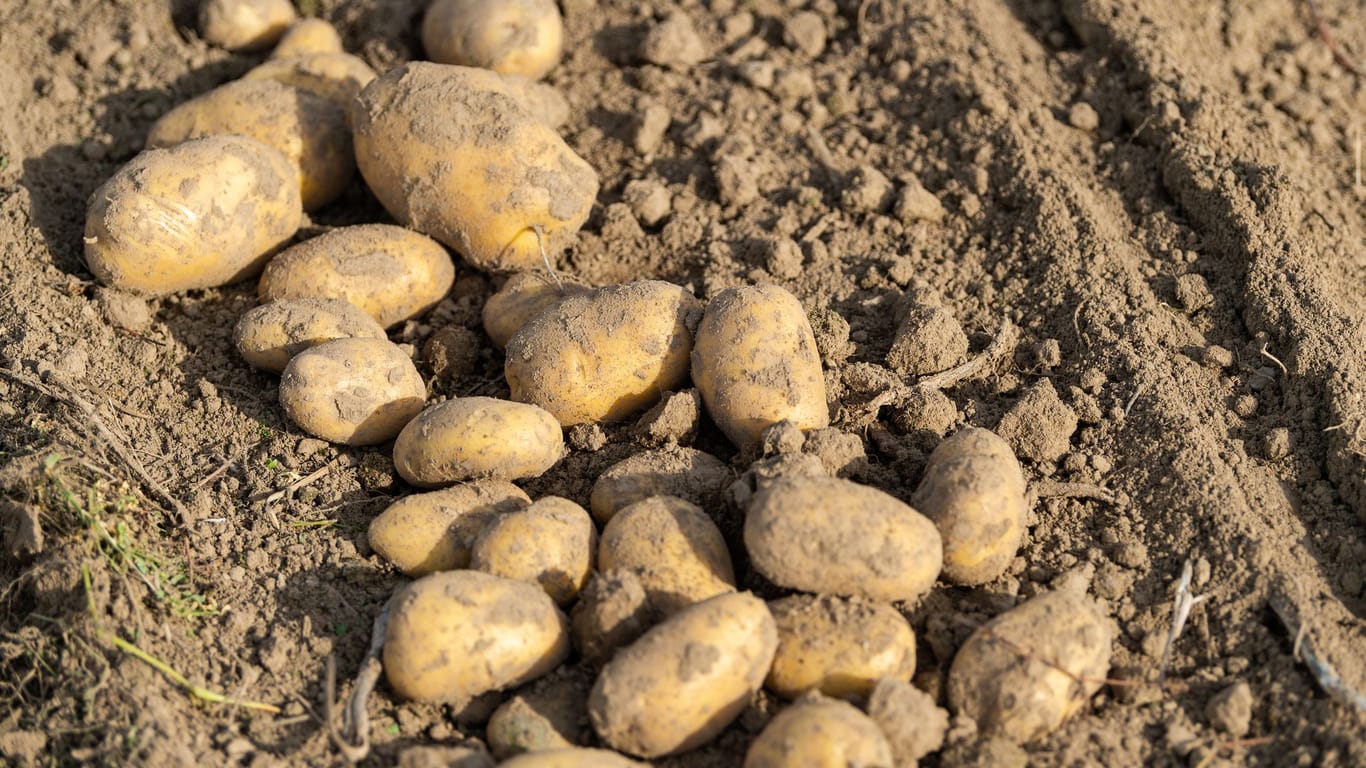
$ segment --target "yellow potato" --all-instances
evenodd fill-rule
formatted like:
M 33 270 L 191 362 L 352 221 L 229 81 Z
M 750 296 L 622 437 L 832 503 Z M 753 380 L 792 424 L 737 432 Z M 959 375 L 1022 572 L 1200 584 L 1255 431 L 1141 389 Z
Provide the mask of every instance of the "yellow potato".
M 340 36 L 335 28 L 325 20 L 317 18 L 307 18 L 295 22 L 285 32 L 270 54 L 271 59 L 280 59 L 319 53 L 343 53 L 343 46 Z
M 368 313 L 386 328 L 425 313 L 445 296 L 455 281 L 455 268 L 450 256 L 440 244 L 418 233 L 394 225 L 366 224 L 335 229 L 291 247 L 269 262 L 261 277 L 258 293 L 262 302 L 301 298 L 337 298 L 346 300 Z
M 564 606 L 574 601 L 592 573 L 598 534 L 587 511 L 567 499 L 551 496 L 540 499 L 527 508 L 499 517 L 486 526 L 474 543 L 471 556 L 471 568 L 507 578 L 535 583 L 541 586 L 559 606 Z
M 361 89 L 377 77 L 373 69 L 360 58 L 343 52 L 329 53 L 314 53 L 268 60 L 244 74 L 241 80 L 273 80 L 320 96 L 343 111 L 350 124 L 352 104 Z
M 693 749 L 713 739 L 741 713 L 762 684 L 778 644 L 773 620 L 764 602 L 748 593 L 726 593 L 689 607 L 651 629 L 633 644 L 619 651 L 601 672 L 589 698 L 590 719 L 598 735 L 614 749 L 650 759 Z
M 486 302 L 482 312 L 482 319 L 485 330 L 497 348 L 504 349 L 512 336 L 533 318 L 568 297 L 589 294 L 592 289 L 587 286 L 574 282 L 568 277 L 561 277 L 559 284 L 546 272 L 521 272 L 510 276 L 499 290 Z
M 387 339 L 385 331 L 373 318 L 347 301 L 339 299 L 294 299 L 275 302 L 256 307 L 242 316 L 234 329 L 234 344 L 239 353 L 253 367 L 273 373 L 281 373 L 291 358 L 306 349 L 321 343 L 340 338 L 364 338 Z
M 368 532 L 368 541 L 371 548 L 408 576 L 415 577 L 434 572 L 468 568 L 475 539 L 488 524 L 499 517 L 526 508 L 532 500 L 517 486 L 503 480 L 479 480 L 437 491 L 406 496 L 397 500 L 371 521 Z
M 664 391 L 676 389 L 687 380 L 693 328 L 700 308 L 698 301 L 682 287 L 660 281 L 642 281 L 601 288 L 586 296 L 570 297 L 532 319 L 508 341 L 505 372 L 513 400 L 536 404 L 552 413 L 564 425 L 617 421 L 656 402 Z
M 787 419 L 803 430 L 828 427 L 829 417 L 822 367 L 811 325 L 798 299 L 778 286 L 733 287 L 722 292 L 709 303 L 698 330 L 692 356 L 692 374 L 710 416 L 731 441 L 743 450 L 756 447 L 765 428 Z
M 280 402 L 290 420 L 310 434 L 332 442 L 358 446 L 378 444 L 390 440 L 422 410 L 426 395 L 425 384 L 410 358 L 396 345 L 386 339 L 349 338 L 330 341 L 310 348 L 293 357 L 284 370 L 279 385 Z
M 499 764 L 500 768 L 645 768 L 645 764 L 630 760 L 612 751 L 589 748 L 573 747 L 531 752 L 514 757 Z
M 457 710 L 475 696 L 524 683 L 550 672 L 568 656 L 569 648 L 565 618 L 542 590 L 533 585 L 476 572 L 463 570 L 430 574 L 402 588 L 390 602 L 382 656 L 384 672 L 390 687 L 402 698 L 426 702 L 450 703 Z
M 796 595 L 769 603 L 778 630 L 779 647 L 765 684 L 770 691 L 792 700 L 812 690 L 837 698 L 865 698 L 883 676 L 908 681 L 915 672 L 916 651 L 914 631 L 901 613 L 889 605 L 841 598 L 833 596 Z
M 610 467 L 598 477 L 591 492 L 590 505 L 594 518 L 599 524 L 606 525 L 618 511 L 636 502 L 655 496 L 673 496 L 705 508 L 717 508 L 721 491 L 733 480 L 733 473 L 723 462 L 711 455 L 695 449 L 674 445 L 633 455 Z
M 917 511 L 886 493 L 851 481 L 834 478 L 795 477 L 772 481 L 754 496 L 747 509 L 743 538 L 754 568 L 777 585 L 810 592 L 864 597 L 877 601 L 914 601 L 931 589 L 942 567 L 942 545 L 937 528 Z
M 407 482 L 420 487 L 436 487 L 478 478 L 519 479 L 540 476 L 565 454 L 561 427 L 550 414 L 535 406 L 487 397 L 454 398 L 426 409 L 406 427 L 395 442 L 393 457 L 396 470 Z
M 514 73 L 534 79 L 541 79 L 557 65 L 563 50 L 563 22 L 555 0 L 437 0 L 429 6 L 424 17 L 421 32 L 423 46 L 430 61 L 490 69 L 500 73 Z
M 274 45 L 297 18 L 297 13 L 289 0 L 204 0 L 199 10 L 199 24 L 201 33 L 206 41 L 232 51 L 252 51 L 261 50 Z
M 799 701 L 778 713 L 751 744 L 745 756 L 744 768 L 894 768 L 891 745 L 876 724 L 859 710 L 844 701 L 813 697 Z
M 588 216 L 598 190 L 597 174 L 551 129 L 540 122 L 488 71 L 416 61 L 394 69 L 364 87 L 352 111 L 358 167 L 376 197 L 398 221 L 428 234 L 459 252 L 474 268 L 490 271 L 534 270 L 561 252 L 573 239 Z
M 735 589 L 734 569 L 723 536 L 711 519 L 696 505 L 673 497 L 657 496 L 631 504 L 615 515 L 603 530 L 598 557 L 600 569 L 605 572 L 619 569 L 633 571 L 639 578 L 651 608 L 665 615 L 671 615 L 693 604 Z
M 102 185 L 91 197 L 84 234 L 86 264 L 98 280 L 114 288 L 140 294 L 163 295 L 187 290 L 220 286 L 252 277 L 297 231 L 303 215 L 294 168 L 279 151 L 252 139 L 236 136 L 216 136 L 139 154 Z

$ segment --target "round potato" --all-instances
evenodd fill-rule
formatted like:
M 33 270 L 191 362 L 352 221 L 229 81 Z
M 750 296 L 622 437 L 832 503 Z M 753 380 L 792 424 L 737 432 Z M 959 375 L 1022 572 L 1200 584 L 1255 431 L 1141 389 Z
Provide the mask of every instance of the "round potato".
M 649 604 L 641 579 L 634 571 L 618 569 L 610 571 L 601 571 L 591 577 L 573 609 L 571 618 L 574 639 L 581 654 L 590 664 L 601 665 L 611 658 L 617 649 L 634 641 L 654 623 L 655 613 Z
M 142 152 L 92 194 L 84 235 L 86 264 L 98 280 L 111 287 L 138 294 L 159 295 L 224 285 L 252 277 L 297 231 L 303 215 L 295 170 L 280 152 L 260 142 L 242 136 L 216 136 L 184 143 L 169 149 Z
M 455 268 L 450 256 L 440 244 L 418 233 L 394 225 L 369 224 L 338 228 L 298 244 L 281 253 L 266 266 L 258 287 L 258 293 L 262 302 L 302 298 L 342 298 L 365 311 L 386 328 L 422 314 L 435 305 L 447 294 L 455 279 Z
M 271 59 L 280 59 L 319 53 L 342 53 L 344 49 L 336 28 L 326 21 L 318 18 L 306 18 L 295 22 L 287 29 L 270 54 Z
M 564 606 L 574 601 L 592 573 L 597 537 L 593 522 L 586 510 L 569 500 L 552 496 L 539 499 L 529 507 L 497 518 L 486 527 L 475 541 L 471 556 L 471 568 L 507 578 L 535 583 L 541 586 L 559 606 Z
M 764 602 L 748 593 L 726 593 L 688 607 L 653 628 L 633 644 L 619 651 L 601 672 L 589 698 L 590 719 L 598 735 L 613 748 L 649 759 L 697 748 L 716 736 L 740 714 L 761 685 L 777 647 L 776 627 Z
M 268 60 L 244 74 L 242 80 L 273 80 L 320 96 L 343 111 L 349 126 L 353 102 L 361 89 L 377 77 L 373 69 L 360 58 L 343 52 L 321 52 Z
M 796 477 L 774 480 L 757 493 L 748 505 L 744 527 L 744 541 L 754 567 L 776 585 L 810 592 L 864 597 L 877 601 L 914 601 L 929 591 L 942 568 L 942 543 L 935 525 L 912 508 L 884 492 L 843 479 Z
M 951 582 L 967 585 L 984 584 L 1004 574 L 1019 550 L 1026 524 L 1025 482 L 1021 468 L 1012 450 L 1005 440 L 985 429 L 967 428 L 942 441 L 930 455 L 921 483 L 912 498 L 913 505 L 937 525 L 943 540 L 944 550 L 943 578 Z
M 866 698 L 881 677 L 909 680 L 915 671 L 916 652 L 914 631 L 900 612 L 888 605 L 841 598 L 833 596 L 797 595 L 769 603 L 778 631 L 779 647 L 765 684 L 768 689 L 790 700 L 814 690 L 837 698 Z
M 297 20 L 297 14 L 290 0 L 203 0 L 199 10 L 199 27 L 204 39 L 212 44 L 234 51 L 251 51 L 262 50 L 275 44 L 292 24 Z
M 243 358 L 255 368 L 277 374 L 282 372 L 291 358 L 312 346 L 339 338 L 364 338 L 387 339 L 385 331 L 371 316 L 343 299 L 294 299 L 269 303 L 250 310 L 241 317 L 234 330 L 234 345 Z
M 422 43 L 429 59 L 436 62 L 489 69 L 502 73 L 514 73 L 534 79 L 541 79 L 554 68 L 562 55 L 564 30 L 561 16 L 555 0 L 437 0 L 428 7 L 421 29 Z
M 393 690 L 402 698 L 426 702 L 450 703 L 457 710 L 477 695 L 528 682 L 554 669 L 568 656 L 569 646 L 565 618 L 541 589 L 525 582 L 509 580 L 474 571 L 461 570 L 430 574 L 402 588 L 390 603 L 382 654 L 385 676 Z
M 513 400 L 535 404 L 552 413 L 563 426 L 617 421 L 656 402 L 664 391 L 676 389 L 687 379 L 692 333 L 700 308 L 699 302 L 682 287 L 660 281 L 643 281 L 601 288 L 586 296 L 569 297 L 533 318 L 508 341 L 505 372 Z
M 568 147 L 555 131 L 541 123 L 503 86 L 495 74 L 482 70 L 415 61 L 390 71 L 363 88 L 352 112 L 358 165 L 373 193 L 398 221 L 430 235 L 456 250 L 474 267 L 488 271 L 532 270 L 555 257 L 572 241 L 587 218 L 599 189 L 595 171 Z
M 512 336 L 533 318 L 568 297 L 588 294 L 593 289 L 564 277 L 558 282 L 545 272 L 520 272 L 509 277 L 498 291 L 486 301 L 482 314 L 482 319 L 485 330 L 497 348 L 504 349 Z
M 534 406 L 486 397 L 454 398 L 426 409 L 405 428 L 395 443 L 393 457 L 396 470 L 407 482 L 420 487 L 435 487 L 478 478 L 520 479 L 539 476 L 561 459 L 565 452 L 561 427 L 549 413 Z
M 744 768 L 894 768 L 891 745 L 876 724 L 859 710 L 844 701 L 813 697 L 800 701 L 778 713 L 751 744 L 745 756 Z
M 651 608 L 667 616 L 713 596 L 735 590 L 735 577 L 730 555 L 721 532 L 702 509 L 684 500 L 666 496 L 657 496 L 629 505 L 614 516 L 604 529 L 599 547 L 598 564 L 604 572 L 619 569 L 634 571 L 640 579 Z
M 632 455 L 610 467 L 598 477 L 591 492 L 590 505 L 594 518 L 599 524 L 606 525 L 618 511 L 636 502 L 655 496 L 673 496 L 705 508 L 713 508 L 719 503 L 720 493 L 733 478 L 733 473 L 723 462 L 711 455 L 695 449 L 675 445 Z
M 399 347 L 386 339 L 349 338 L 333 340 L 310 348 L 292 358 L 282 373 L 279 388 L 280 401 L 289 419 L 310 434 L 332 442 L 355 446 L 372 445 L 390 440 L 423 409 L 426 395 L 425 385 L 413 362 Z
M 692 355 L 692 374 L 709 414 L 729 439 L 741 449 L 754 448 L 767 427 L 787 419 L 803 430 L 827 427 L 829 418 L 822 367 L 811 325 L 798 299 L 779 286 L 765 285 L 730 288 L 721 292 L 708 305 L 699 327 Z
M 572 747 L 531 752 L 514 757 L 499 764 L 500 768 L 645 768 L 645 764 L 630 760 L 613 751 L 590 748 Z
M 367 539 L 371 548 L 408 576 L 416 577 L 435 572 L 468 568 L 472 547 L 480 532 L 494 519 L 527 507 L 532 501 L 517 485 L 501 480 L 478 480 L 438 491 L 406 496 L 394 502 L 370 522 Z

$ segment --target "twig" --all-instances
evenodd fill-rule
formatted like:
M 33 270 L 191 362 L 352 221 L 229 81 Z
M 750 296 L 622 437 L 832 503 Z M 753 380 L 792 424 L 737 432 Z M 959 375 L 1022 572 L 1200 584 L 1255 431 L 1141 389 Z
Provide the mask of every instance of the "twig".
M 1164 648 L 1159 673 L 1159 685 L 1163 684 L 1170 663 L 1172 649 L 1183 630 L 1192 608 L 1205 599 L 1205 595 L 1193 596 L 1189 589 L 1193 568 L 1192 563 L 1188 558 L 1185 562 L 1177 585 L 1172 623 Z
M 1320 657 L 1315 645 L 1312 631 L 1305 629 L 1306 624 L 1300 620 L 1297 609 L 1286 595 L 1277 591 L 1270 599 L 1270 605 L 1289 633 L 1296 637 L 1296 658 L 1306 665 L 1320 688 L 1334 700 L 1356 708 L 1366 714 L 1366 695 L 1350 686 L 1327 660 Z
M 1318 35 L 1333 54 L 1334 59 L 1345 69 L 1354 74 L 1358 75 L 1362 73 L 1360 68 L 1343 50 L 1336 37 L 1331 31 L 1319 10 L 1316 0 L 1306 0 L 1312 23 Z
M 1127 420 L 1132 408 L 1141 394 L 1144 388 L 1144 383 L 1139 383 L 1129 399 L 1126 403 L 1123 409 L 1123 415 Z
M 357 675 L 351 696 L 344 714 L 346 728 L 354 741 L 349 741 L 336 727 L 333 711 L 336 694 L 335 657 L 330 655 L 327 662 L 324 716 L 330 739 L 347 761 L 353 764 L 360 762 L 368 756 L 370 748 L 367 703 L 382 671 L 380 655 L 382 651 L 390 604 L 386 603 L 376 620 L 372 630 L 371 643 Z
M 1018 339 L 1019 330 L 1009 319 L 1004 319 L 1000 329 L 991 343 L 982 353 L 963 364 L 942 372 L 918 379 L 915 386 L 936 389 L 942 389 L 953 386 L 962 380 L 972 377 L 980 371 L 993 365 L 1012 351 Z
M 1264 343 L 1259 350 L 1259 354 L 1275 363 L 1280 369 L 1283 375 L 1287 377 L 1289 376 L 1287 368 L 1281 360 L 1268 351 L 1268 347 L 1269 343 Z
M 296 491 L 320 479 L 328 474 L 335 468 L 355 466 L 356 461 L 353 457 L 343 454 L 319 469 L 283 488 L 277 490 L 267 495 L 263 499 L 259 496 L 252 501 L 264 500 L 265 504 L 269 505 L 291 496 Z
M 544 235 L 543 227 L 539 224 L 533 224 L 531 228 L 535 235 L 537 240 L 540 253 L 543 263 L 547 271 L 556 284 L 558 289 L 563 293 L 563 285 L 561 280 L 552 264 L 545 248 L 543 239 Z
M 996 633 L 988 626 L 963 617 L 956 617 L 958 622 L 971 627 L 993 641 L 998 642 L 1023 659 L 1037 661 L 1064 675 L 1079 685 L 1089 684 L 1108 685 L 1116 687 L 1136 687 L 1144 684 L 1142 680 L 1119 679 L 1105 677 L 1095 678 L 1076 674 L 1053 660 L 1046 658 L 1029 648 Z
M 208 475 L 203 478 L 190 489 L 191 493 L 196 492 L 225 473 L 231 466 L 241 460 L 257 443 L 252 443 L 234 455 L 230 455 L 224 459 L 221 465 Z
M 1036 498 L 1083 498 L 1099 500 L 1109 504 L 1114 504 L 1116 500 L 1113 494 L 1110 490 L 1094 484 L 1088 483 L 1065 482 L 1045 479 L 1034 481 L 1030 486 L 1029 492 Z

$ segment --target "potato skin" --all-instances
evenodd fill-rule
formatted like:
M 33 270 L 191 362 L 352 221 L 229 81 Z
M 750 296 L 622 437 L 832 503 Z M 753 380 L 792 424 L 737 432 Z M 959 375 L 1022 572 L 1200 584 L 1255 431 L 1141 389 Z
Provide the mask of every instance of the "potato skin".
M 881 677 L 909 680 L 915 672 L 916 651 L 914 631 L 901 613 L 889 605 L 841 598 L 830 595 L 795 595 L 769 603 L 778 630 L 779 647 L 764 686 L 785 698 L 794 699 L 812 690 L 837 698 L 863 698 L 868 696 Z
M 297 19 L 297 14 L 290 0 L 204 0 L 199 10 L 199 27 L 204 39 L 211 43 L 232 51 L 253 51 L 262 50 L 276 43 L 285 32 Z
M 890 745 L 878 726 L 859 710 L 844 701 L 814 697 L 800 701 L 778 713 L 751 744 L 745 756 L 744 768 L 893 768 L 894 764 Z
M 712 419 L 735 445 L 743 449 L 756 447 L 765 428 L 787 418 L 803 430 L 826 427 L 830 423 L 821 361 L 809 321 L 798 299 L 780 286 L 764 285 L 731 288 L 721 292 L 706 306 L 692 354 L 692 375 Z
M 796 477 L 774 480 L 755 495 L 747 508 L 743 538 L 754 567 L 774 584 L 810 592 L 863 597 L 877 601 L 914 601 L 929 591 L 942 568 L 942 545 L 937 528 L 917 511 L 884 492 L 846 480 L 834 478 Z
M 598 735 L 613 748 L 639 757 L 652 758 L 690 750 L 714 738 L 740 714 L 762 683 L 777 646 L 776 628 L 764 602 L 748 593 L 726 593 L 688 607 L 653 628 L 633 644 L 619 651 L 601 672 L 589 698 L 589 716 Z
M 482 0 L 435 0 L 424 15 L 421 31 L 423 47 L 429 59 L 441 63 L 483 68 L 506 74 L 511 73 L 534 79 L 541 79 L 554 68 L 562 56 L 564 29 L 559 10 L 554 0 L 501 0 L 497 2 Z
M 627 506 L 612 518 L 603 531 L 598 554 L 599 567 L 604 572 L 621 569 L 635 572 L 644 588 L 650 606 L 664 615 L 670 615 L 713 596 L 735 590 L 734 569 L 722 533 L 702 509 L 681 499 L 658 495 Z
M 554 669 L 568 656 L 569 646 L 565 618 L 541 589 L 531 584 L 501 578 L 474 571 L 461 570 L 430 574 L 400 589 L 390 603 L 382 656 L 384 673 L 392 689 L 404 699 L 462 706 L 475 696 L 530 681 Z
M 353 101 L 362 89 L 378 76 L 361 58 L 342 52 L 316 53 L 270 59 L 245 73 L 241 80 L 271 80 L 312 93 L 325 99 L 343 111 L 349 126 Z
M 985 429 L 967 428 L 942 441 L 930 455 L 921 483 L 912 498 L 913 505 L 936 524 L 944 542 L 944 579 L 958 584 L 975 585 L 986 583 L 1002 575 L 1016 556 L 1022 540 L 1026 524 L 1025 481 L 1020 466 L 1010 446 L 1000 437 Z
M 533 318 L 568 297 L 589 294 L 592 288 L 562 278 L 558 285 L 546 272 L 519 272 L 509 277 L 500 289 L 487 300 L 482 311 L 482 321 L 486 332 L 497 348 L 504 349 L 512 336 Z
M 303 216 L 295 170 L 281 153 L 263 143 L 241 136 L 218 136 L 186 142 L 169 149 L 142 152 L 92 194 L 85 227 L 85 261 L 97 280 L 114 288 L 144 295 L 161 295 L 228 284 L 254 276 L 269 257 L 286 244 L 298 228 Z
M 310 434 L 332 442 L 356 446 L 373 445 L 392 439 L 424 406 L 426 394 L 425 384 L 413 363 L 399 347 L 386 339 L 350 338 L 333 340 L 310 348 L 292 358 L 282 374 L 279 389 L 280 402 L 290 420 Z
M 663 391 L 676 389 L 687 379 L 692 333 L 701 304 L 683 288 L 663 281 L 641 281 L 601 288 L 588 295 L 570 297 L 532 319 L 508 341 L 505 372 L 513 399 L 538 405 L 553 414 L 563 426 L 617 421 L 656 402 Z
M 384 329 L 368 314 L 346 301 L 339 299 L 296 299 L 274 302 L 253 308 L 241 317 L 234 330 L 234 345 L 242 357 L 255 368 L 277 374 L 282 372 L 291 358 L 306 349 L 321 343 L 340 338 L 387 338 Z
M 633 761 L 609 750 L 575 747 L 531 752 L 516 756 L 499 763 L 500 768 L 645 768 L 645 764 Z
M 561 608 L 574 601 L 592 573 L 597 543 L 597 532 L 587 511 L 567 499 L 551 496 L 539 499 L 527 508 L 497 517 L 488 524 L 475 540 L 471 553 L 471 568 L 506 578 L 538 584 Z
M 489 479 L 475 481 L 437 491 L 406 496 L 394 502 L 370 522 L 368 538 L 370 547 L 409 577 L 416 577 L 435 572 L 469 568 L 472 547 L 479 534 L 487 525 L 501 516 L 521 510 L 531 504 L 531 500 L 521 489 L 509 482 Z
M 315 18 L 305 18 L 295 22 L 284 33 L 270 54 L 270 58 L 279 59 L 318 53 L 342 53 L 344 49 L 340 36 L 335 27 L 323 19 Z
M 393 457 L 396 470 L 407 482 L 420 487 L 436 487 L 478 478 L 519 479 L 539 476 L 561 459 L 565 452 L 561 428 L 550 414 L 534 406 L 488 397 L 453 398 L 426 409 L 405 428 L 395 442 Z
M 673 496 L 705 508 L 714 507 L 718 502 L 721 490 L 733 480 L 733 472 L 716 457 L 695 449 L 675 445 L 635 454 L 613 465 L 601 474 L 595 482 L 590 497 L 590 507 L 595 520 L 604 526 L 622 509 L 636 502 L 655 496 Z

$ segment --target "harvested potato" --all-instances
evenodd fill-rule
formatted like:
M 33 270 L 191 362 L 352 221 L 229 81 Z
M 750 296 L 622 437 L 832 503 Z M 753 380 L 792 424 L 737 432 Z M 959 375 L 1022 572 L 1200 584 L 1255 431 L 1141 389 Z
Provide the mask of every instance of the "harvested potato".
M 633 455 L 611 466 L 597 478 L 591 493 L 590 506 L 595 520 L 602 525 L 607 524 L 618 511 L 636 502 L 655 496 L 673 496 L 705 508 L 714 508 L 719 502 L 721 490 L 732 480 L 732 471 L 714 456 L 692 448 L 670 446 Z
M 537 120 L 503 85 L 495 74 L 482 70 L 415 61 L 392 70 L 364 87 L 352 112 L 358 165 L 372 192 L 397 220 L 454 248 L 475 268 L 491 271 L 533 270 L 565 249 L 587 218 L 598 191 L 597 173 L 552 130 Z
M 647 632 L 633 644 L 619 651 L 602 671 L 589 698 L 589 714 L 596 732 L 610 747 L 648 759 L 696 748 L 715 737 L 740 714 L 762 683 L 776 651 L 776 629 L 765 603 L 749 593 L 726 593 L 688 607 Z
M 370 522 L 367 539 L 371 548 L 408 576 L 417 577 L 433 572 L 468 568 L 472 547 L 480 532 L 493 520 L 527 507 L 532 501 L 521 489 L 509 482 L 489 479 L 475 481 L 437 491 L 406 496 L 394 502 Z
M 793 477 L 774 480 L 759 491 L 748 504 L 743 537 L 754 567 L 776 585 L 810 592 L 865 597 L 877 601 L 914 601 L 931 589 L 942 567 L 942 543 L 934 524 L 904 503 L 879 490 L 838 478 Z
M 876 724 L 859 710 L 844 701 L 813 696 L 802 700 L 778 713 L 751 744 L 745 756 L 744 768 L 894 768 L 891 745 Z
M 114 288 L 140 294 L 160 295 L 224 285 L 251 277 L 297 230 L 303 216 L 295 170 L 281 153 L 263 143 L 241 136 L 217 136 L 184 143 L 169 149 L 141 152 L 92 194 L 85 226 L 85 263 L 98 280 Z
M 332 442 L 355 446 L 372 445 L 390 440 L 423 409 L 426 395 L 425 385 L 413 362 L 399 347 L 386 339 L 349 338 L 329 341 L 305 350 L 292 358 L 282 373 L 279 388 L 280 402 L 291 421 L 310 434 Z
M 534 79 L 541 79 L 557 65 L 563 50 L 563 22 L 555 0 L 436 0 L 427 9 L 421 28 L 422 43 L 429 59 L 435 62 L 490 69 L 500 73 L 514 73 Z
M 790 700 L 813 690 L 838 698 L 865 698 L 883 676 L 909 681 L 915 670 L 916 652 L 914 631 L 901 613 L 889 605 L 841 598 L 830 595 L 795 595 L 768 604 L 778 629 L 779 645 L 773 664 L 765 683 L 766 688 Z
M 558 282 L 545 272 L 520 272 L 509 277 L 498 291 L 487 300 L 482 311 L 482 319 L 485 330 L 497 348 L 504 349 L 511 337 L 534 317 L 568 297 L 591 293 L 590 287 L 563 278 Z
M 994 618 L 974 631 L 953 659 L 948 678 L 948 702 L 954 713 L 974 719 L 983 735 L 999 735 L 1022 744 L 1051 732 L 1082 706 L 1102 685 L 1109 668 L 1114 629 L 1102 607 L 1079 590 L 1068 589 L 1041 594 Z
M 731 288 L 721 292 L 708 304 L 698 330 L 692 356 L 692 375 L 712 419 L 733 443 L 742 449 L 755 448 L 765 428 L 783 420 L 790 420 L 802 430 L 827 427 L 829 420 L 824 379 L 813 331 L 799 300 L 781 287 L 767 285 Z
M 393 225 L 368 224 L 337 228 L 298 244 L 281 253 L 266 266 L 258 287 L 258 293 L 262 302 L 301 298 L 343 298 L 365 311 L 386 328 L 422 314 L 440 301 L 455 282 L 455 268 L 450 256 L 440 244 L 418 233 Z
M 968 585 L 984 584 L 1002 575 L 1016 556 L 1020 546 L 1026 523 L 1025 481 L 1019 464 L 1010 446 L 1000 437 L 985 429 L 967 428 L 942 441 L 930 455 L 921 483 L 912 498 L 913 505 L 936 524 L 943 540 L 944 550 L 943 576 L 948 581 Z
M 619 420 L 656 402 L 663 391 L 675 389 L 687 379 L 693 329 L 701 304 L 682 287 L 660 281 L 642 281 L 601 288 L 588 295 L 569 297 L 533 318 L 509 340 L 504 371 L 514 400 L 536 404 L 552 413 L 563 426 Z
M 339 338 L 364 338 L 387 339 L 385 331 L 371 316 L 345 300 L 308 298 L 277 301 L 254 308 L 241 317 L 234 330 L 234 345 L 243 358 L 255 368 L 277 374 L 283 371 L 290 359 L 307 348 Z
M 471 557 L 471 568 L 507 578 L 539 584 L 559 606 L 564 606 L 574 601 L 592 572 L 598 534 L 587 511 L 567 499 L 551 496 L 539 499 L 529 507 L 497 518 L 486 527 L 475 541 Z
M 314 211 L 337 199 L 354 176 L 355 164 L 350 133 L 344 112 L 317 95 L 270 80 L 240 80 L 231 82 L 179 105 L 161 117 L 151 128 L 145 144 L 151 148 L 169 147 L 190 139 L 223 134 L 244 135 L 276 148 L 295 165 L 304 211 Z
M 565 453 L 561 428 L 550 414 L 535 406 L 487 397 L 453 398 L 426 409 L 406 427 L 395 442 L 393 457 L 396 470 L 407 482 L 420 487 L 436 487 L 478 478 L 520 479 L 539 476 L 556 463 Z
M 204 0 L 199 9 L 199 27 L 204 39 L 212 44 L 234 51 L 251 51 L 262 50 L 276 43 L 297 18 L 297 13 L 289 0 Z
M 654 623 L 655 614 L 648 602 L 644 587 L 639 576 L 632 570 L 616 569 L 597 573 L 589 580 L 572 612 L 572 629 L 576 645 L 584 658 L 592 664 L 601 665 L 611 658 L 617 649 L 634 641 Z
M 576 747 L 526 753 L 510 759 L 499 764 L 501 768 L 644 768 L 644 764 L 631 760 L 609 750 Z
M 656 496 L 631 504 L 615 515 L 603 530 L 598 556 L 599 566 L 603 571 L 622 569 L 635 572 L 639 578 L 651 607 L 664 615 L 670 615 L 713 596 L 735 590 L 735 576 L 730 556 L 721 532 L 701 508 L 681 499 L 667 496 Z
M 949 724 L 948 713 L 936 705 L 935 697 L 919 689 L 904 680 L 884 678 L 877 682 L 868 699 L 867 714 L 881 728 L 890 744 L 897 766 L 915 766 L 918 760 L 940 749 L 943 745 Z M 938 670 L 933 674 L 938 678 Z
M 244 74 L 241 80 L 273 80 L 320 96 L 343 111 L 350 125 L 352 103 L 363 87 L 378 77 L 373 69 L 360 58 L 343 52 L 321 52 L 268 60 Z
M 595 676 L 580 665 L 564 667 L 519 690 L 500 705 L 490 716 L 485 729 L 485 740 L 494 757 L 502 760 L 524 753 L 569 748 L 588 742 L 593 737 L 587 714 L 587 699 Z
M 319 53 L 342 53 L 344 49 L 339 33 L 329 22 L 318 18 L 306 18 L 295 22 L 287 29 L 270 54 L 271 59 L 280 59 Z
M 392 689 L 403 698 L 418 701 L 448 703 L 457 709 L 480 694 L 528 682 L 554 669 L 568 656 L 569 646 L 565 618 L 542 590 L 535 586 L 474 571 L 461 570 L 430 574 L 402 588 L 391 601 L 381 657 L 385 675 Z

